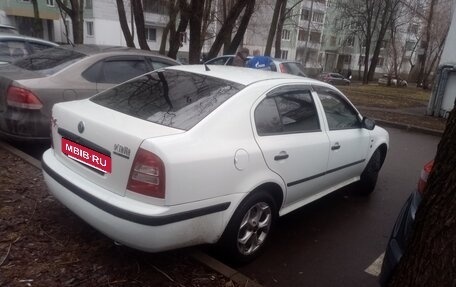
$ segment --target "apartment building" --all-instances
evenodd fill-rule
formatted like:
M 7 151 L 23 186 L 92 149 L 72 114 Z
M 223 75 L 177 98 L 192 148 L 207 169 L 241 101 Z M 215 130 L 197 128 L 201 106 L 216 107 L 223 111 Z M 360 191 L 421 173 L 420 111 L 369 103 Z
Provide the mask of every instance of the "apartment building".
M 9 25 L 16 27 L 20 34 L 31 36 L 48 40 L 55 41 L 55 26 L 59 26 L 60 13 L 56 5 L 55 0 L 37 0 L 37 3 L 39 20 L 36 22 L 35 15 L 35 11 L 31 0 L 0 0 L 0 24 Z

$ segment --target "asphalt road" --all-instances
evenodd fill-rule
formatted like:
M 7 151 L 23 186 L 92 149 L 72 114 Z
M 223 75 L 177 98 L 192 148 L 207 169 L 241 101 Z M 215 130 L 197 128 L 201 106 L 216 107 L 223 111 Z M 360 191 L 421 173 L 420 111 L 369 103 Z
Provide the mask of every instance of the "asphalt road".
M 237 269 L 265 286 L 310 286 L 314 287 L 335 286 L 360 286 L 364 287 L 378 286 L 377 278 L 364 271 L 385 249 L 391 229 L 401 207 L 410 193 L 416 186 L 420 170 L 424 164 L 434 157 L 439 140 L 437 137 L 403 131 L 398 129 L 388 128 L 391 146 L 377 184 L 376 190 L 368 197 L 357 196 L 348 189 L 341 190 L 280 219 L 271 242 L 265 253 L 255 261 Z
M 389 128 L 391 146 L 377 184 L 376 190 L 368 198 L 353 194 L 349 188 L 341 190 L 288 215 L 280 219 L 269 246 L 264 254 L 255 261 L 236 269 L 266 286 L 310 286 L 314 287 L 335 286 L 367 287 L 378 286 L 377 278 L 364 271 L 385 249 L 392 226 L 401 207 L 410 193 L 415 188 L 420 171 L 423 165 L 434 157 L 439 139 L 438 137 Z M 28 145 L 15 146 L 38 159 L 41 159 L 41 155 L 48 147 L 44 145 Z

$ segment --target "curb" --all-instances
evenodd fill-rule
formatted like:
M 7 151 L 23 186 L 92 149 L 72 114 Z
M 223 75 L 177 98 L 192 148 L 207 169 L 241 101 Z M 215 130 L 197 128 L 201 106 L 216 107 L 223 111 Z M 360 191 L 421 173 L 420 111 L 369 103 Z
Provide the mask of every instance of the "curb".
M 41 163 L 40 161 L 27 154 L 20 150 L 14 147 L 7 143 L 0 140 L 0 147 L 19 157 L 28 163 L 39 169 L 41 169 L 42 168 Z
M 371 118 L 377 123 L 382 125 L 405 130 L 408 131 L 417 132 L 440 137 L 443 135 L 443 131 L 425 128 L 412 125 L 403 124 L 395 122 L 388 121 L 374 118 Z
M 231 268 L 223 263 L 208 255 L 198 250 L 196 250 L 190 253 L 190 257 L 194 259 L 198 262 L 202 264 L 219 273 L 227 278 L 244 287 L 264 287 L 257 283 L 241 273 L 236 270 Z M 19 157 L 28 163 L 39 169 L 43 168 L 40 161 L 27 154 L 11 145 L 0 140 L 0 147 L 15 155 Z
M 241 286 L 246 287 L 262 287 L 262 285 L 252 280 L 246 276 L 234 269 L 226 265 L 214 258 L 198 250 L 196 250 L 191 253 L 191 257 L 197 261 L 205 265 L 228 278 Z

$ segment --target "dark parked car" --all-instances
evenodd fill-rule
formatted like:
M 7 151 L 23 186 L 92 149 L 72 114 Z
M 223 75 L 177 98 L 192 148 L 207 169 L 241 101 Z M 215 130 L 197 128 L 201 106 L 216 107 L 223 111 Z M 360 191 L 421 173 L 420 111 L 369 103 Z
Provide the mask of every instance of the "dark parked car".
M 425 189 L 428 177 L 432 169 L 434 161 L 431 161 L 423 167 L 418 184 L 417 190 L 411 194 L 402 208 L 396 221 L 389 239 L 384 258 L 381 273 L 379 278 L 381 286 L 387 286 L 396 267 L 402 257 L 408 243 L 408 241 L 413 231 L 416 212 L 421 202 L 423 193 Z
M 110 87 L 150 71 L 160 68 L 180 64 L 174 60 L 146 51 L 122 47 L 112 47 L 87 45 L 72 47 L 59 47 L 46 50 L 16 61 L 12 64 L 0 65 L 0 135 L 10 140 L 22 141 L 33 140 L 48 140 L 50 136 L 50 121 L 51 109 L 54 103 L 87 98 Z
M 50 48 L 57 47 L 58 45 L 52 42 L 36 38 L 21 35 L 17 35 L 9 33 L 0 32 L 0 64 L 9 63 L 13 61 L 27 56 Z M 3 31 L 4 27 L 0 26 L 0 31 Z
M 319 75 L 319 79 L 322 81 L 329 83 L 333 85 L 350 85 L 351 81 L 342 75 L 338 73 L 324 73 Z
M 288 60 L 273 58 L 273 65 L 271 66 L 271 70 L 274 71 L 291 74 L 299 76 L 307 77 L 304 71 L 302 64 L 298 62 Z M 206 65 L 232 65 L 233 60 L 236 55 L 224 55 L 212 59 L 205 62 Z M 252 55 L 246 58 L 251 60 Z

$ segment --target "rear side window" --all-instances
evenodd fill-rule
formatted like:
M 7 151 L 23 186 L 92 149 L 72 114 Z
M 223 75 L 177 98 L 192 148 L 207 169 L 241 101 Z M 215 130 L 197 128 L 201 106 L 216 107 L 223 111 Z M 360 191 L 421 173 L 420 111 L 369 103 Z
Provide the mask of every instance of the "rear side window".
M 29 54 L 27 49 L 26 46 L 25 42 L 19 41 L 7 41 L 9 40 L 0 42 L 0 61 L 5 62 L 11 62 L 15 60 L 20 59 L 28 55 Z
M 144 60 L 114 60 L 104 62 L 101 69 L 100 82 L 105 83 L 114 83 L 112 84 L 120 83 L 140 75 L 145 73 L 149 71 Z
M 301 76 L 305 76 L 305 74 L 302 65 L 299 63 L 289 62 L 285 62 L 287 63 L 282 63 L 286 66 L 288 73 L 295 75 Z
M 13 64 L 19 67 L 31 71 L 38 71 L 46 75 L 51 75 L 59 71 L 84 57 L 85 55 L 81 53 L 70 50 L 58 48 L 52 48 L 29 56 L 19 60 Z
M 93 102 L 128 115 L 162 125 L 184 130 L 189 130 L 227 100 L 242 89 L 243 85 L 203 75 L 180 71 L 170 70 L 158 70 L 103 92 L 91 98 Z

